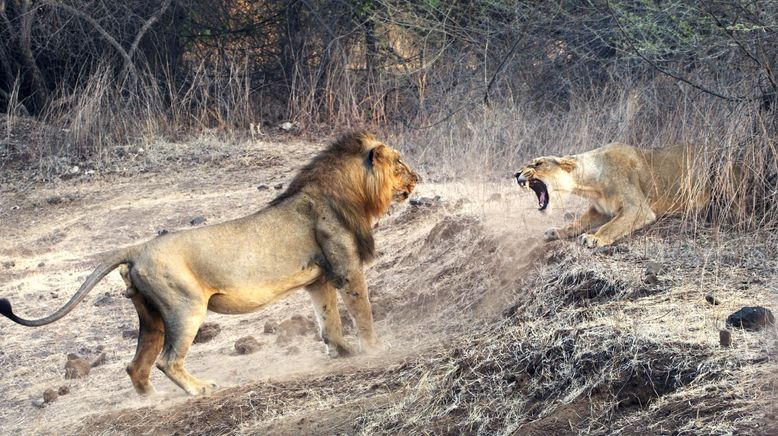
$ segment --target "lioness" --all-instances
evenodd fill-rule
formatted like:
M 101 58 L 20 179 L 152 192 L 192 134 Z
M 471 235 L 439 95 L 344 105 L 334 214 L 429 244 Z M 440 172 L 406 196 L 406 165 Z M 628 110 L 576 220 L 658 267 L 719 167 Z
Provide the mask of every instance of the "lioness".
M 547 230 L 543 235 L 546 241 L 579 236 L 582 243 L 589 248 L 609 245 L 620 238 L 655 221 L 658 215 L 703 208 L 711 196 L 694 171 L 694 160 L 685 146 L 675 146 L 661 149 L 645 150 L 619 143 L 613 143 L 581 154 L 560 157 L 550 156 L 533 159 L 530 163 L 514 174 L 519 185 L 534 191 L 541 211 L 547 209 L 552 191 L 571 192 L 591 200 L 591 206 L 578 220 L 563 228 Z M 598 227 L 595 234 L 584 233 Z
M 128 288 L 125 294 L 132 299 L 138 313 L 140 329 L 135 357 L 126 369 L 137 392 L 143 395 L 153 390 L 148 377 L 153 363 L 174 382 L 191 395 L 210 393 L 215 385 L 195 378 L 184 369 L 184 358 L 208 310 L 228 314 L 247 313 L 269 304 L 296 289 L 306 287 L 311 296 L 323 340 L 332 356 L 351 354 L 355 350 L 343 337 L 336 301 L 337 288 L 356 324 L 361 346 L 369 352 L 381 346 L 375 335 L 363 265 L 374 256 L 373 222 L 386 212 L 392 202 L 406 200 L 419 180 L 414 171 L 401 160 L 401 154 L 363 131 L 342 136 L 299 171 L 286 191 L 261 210 L 251 215 L 223 223 L 164 235 L 148 242 L 115 251 L 89 276 L 69 302 L 50 316 L 35 320 L 22 319 L 13 313 L 8 300 L 0 299 L 0 313 L 24 326 L 42 326 L 60 319 L 73 309 L 101 279 L 118 266 L 125 265 L 122 272 Z

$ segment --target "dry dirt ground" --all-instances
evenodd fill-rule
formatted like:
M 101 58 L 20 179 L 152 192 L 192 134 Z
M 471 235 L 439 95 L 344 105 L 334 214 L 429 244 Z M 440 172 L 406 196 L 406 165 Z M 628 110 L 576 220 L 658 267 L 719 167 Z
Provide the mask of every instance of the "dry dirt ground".
M 545 215 L 535 211 L 534 196 L 518 190 L 508 179 L 493 182 L 439 181 L 437 174 L 422 174 L 425 179 L 410 202 L 394 207 L 375 229 L 379 257 L 367 270 L 377 329 L 388 349 L 378 356 L 329 359 L 312 323 L 312 310 L 304 290 L 251 315 L 236 316 L 209 314 L 207 322 L 218 323 L 222 331 L 209 342 L 193 345 L 186 359 L 190 372 L 218 383 L 221 389 L 209 397 L 189 398 L 156 369 L 151 377 L 158 391 L 149 397 L 137 397 L 124 370 L 134 353 L 137 319 L 118 273 L 111 273 L 66 319 L 32 330 L 0 319 L 0 434 L 168 434 L 583 433 L 770 434 L 775 432 L 776 328 L 754 333 L 734 330 L 732 348 L 719 348 L 719 331 L 728 315 L 743 306 L 762 305 L 777 309 L 778 279 L 774 234 L 726 234 L 669 219 L 609 250 L 587 251 L 571 241 L 541 244 L 542 231 L 572 218 L 582 205 L 573 199 L 559 200 L 560 207 Z M 10 299 L 16 312 L 26 317 L 45 316 L 68 300 L 106 251 L 155 237 L 160 232 L 190 228 L 193 217 L 205 217 L 207 225 L 250 214 L 268 203 L 322 145 L 295 140 L 230 144 L 205 140 L 185 145 L 164 144 L 126 149 L 113 166 L 97 175 L 85 165 L 54 181 L 34 181 L 22 166 L 6 167 L 0 189 L 0 296 Z M 104 353 L 105 361 L 83 378 L 64 379 L 68 353 L 92 359 Z M 238 355 L 233 344 L 243 336 L 254 336 L 262 347 L 254 354 Z M 64 387 L 70 391 L 50 403 L 40 404 L 44 390 Z M 657 280 L 646 284 L 645 268 L 658 270 Z M 721 304 L 711 305 L 703 297 L 712 292 Z M 265 332 L 265 325 L 279 324 L 273 332 Z

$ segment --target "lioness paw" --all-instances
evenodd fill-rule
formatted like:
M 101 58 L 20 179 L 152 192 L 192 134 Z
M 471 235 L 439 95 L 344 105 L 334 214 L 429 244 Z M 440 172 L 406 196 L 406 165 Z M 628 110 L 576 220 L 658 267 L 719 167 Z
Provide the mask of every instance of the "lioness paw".
M 548 242 L 560 239 L 559 231 L 557 229 L 551 228 L 553 229 L 549 229 L 544 232 L 544 239 L 547 243 Z
M 601 241 L 595 235 L 589 234 L 582 234 L 580 238 L 581 244 L 588 248 L 595 248 L 603 245 Z

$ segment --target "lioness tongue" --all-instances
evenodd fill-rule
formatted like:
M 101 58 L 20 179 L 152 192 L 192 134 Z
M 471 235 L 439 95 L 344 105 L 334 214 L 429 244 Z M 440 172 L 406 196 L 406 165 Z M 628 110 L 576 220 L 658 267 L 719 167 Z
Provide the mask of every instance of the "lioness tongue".
M 546 201 L 546 194 L 545 192 L 541 192 L 539 195 L 539 204 L 541 207 L 545 205 Z

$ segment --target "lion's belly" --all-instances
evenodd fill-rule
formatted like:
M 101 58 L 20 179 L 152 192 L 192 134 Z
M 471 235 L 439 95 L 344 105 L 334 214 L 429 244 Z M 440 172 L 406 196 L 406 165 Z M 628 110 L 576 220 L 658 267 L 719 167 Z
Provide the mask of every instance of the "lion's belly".
M 313 283 L 321 276 L 322 272 L 318 266 L 313 265 L 285 279 L 273 282 L 259 283 L 247 283 L 226 289 L 218 289 L 210 298 L 208 304 L 208 310 L 218 313 L 227 314 L 233 314 L 250 313 L 283 297 L 292 291 Z

